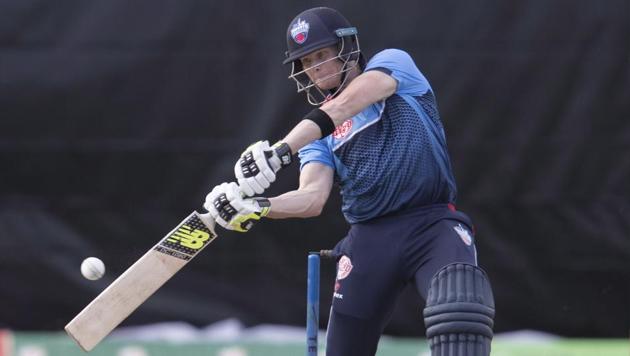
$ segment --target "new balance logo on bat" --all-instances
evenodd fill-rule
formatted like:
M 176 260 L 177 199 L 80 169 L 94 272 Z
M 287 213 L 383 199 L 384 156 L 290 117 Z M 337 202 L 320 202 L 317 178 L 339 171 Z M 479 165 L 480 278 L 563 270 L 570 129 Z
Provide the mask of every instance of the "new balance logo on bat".
M 176 230 L 174 233 L 167 237 L 167 241 L 174 243 L 178 243 L 185 247 L 197 250 L 204 246 L 204 242 L 210 238 L 209 234 L 203 231 L 196 229 L 194 230 L 187 225 L 183 225 L 183 226 Z
M 158 251 L 181 259 L 188 260 L 198 253 L 202 248 L 214 239 L 217 236 L 211 231 L 201 222 L 197 216 L 192 216 L 165 237 L 154 249 Z

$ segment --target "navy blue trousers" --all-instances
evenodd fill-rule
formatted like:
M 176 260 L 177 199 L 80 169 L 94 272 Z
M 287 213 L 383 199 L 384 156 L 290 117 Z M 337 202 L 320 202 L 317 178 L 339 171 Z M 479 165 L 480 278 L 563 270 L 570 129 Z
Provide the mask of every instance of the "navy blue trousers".
M 457 261 L 477 265 L 472 223 L 466 215 L 445 204 L 441 204 L 407 210 L 391 215 L 352 225 L 347 236 L 334 247 L 337 255 L 337 274 L 327 334 L 326 356 L 370 356 L 375 355 L 379 338 L 391 316 L 397 297 L 408 284 L 414 285 L 422 299 L 426 300 L 430 280 L 436 272 L 444 266 Z

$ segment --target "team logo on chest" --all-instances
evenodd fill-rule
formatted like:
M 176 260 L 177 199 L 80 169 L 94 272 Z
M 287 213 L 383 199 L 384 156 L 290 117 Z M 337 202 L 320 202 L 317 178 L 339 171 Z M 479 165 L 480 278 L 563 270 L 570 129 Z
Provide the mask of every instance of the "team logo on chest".
M 309 23 L 304 20 L 301 20 L 299 17 L 298 19 L 291 29 L 291 35 L 294 41 L 299 44 L 303 44 L 306 40 L 307 39 L 310 26 Z
M 333 137 L 336 139 L 340 139 L 346 136 L 347 136 L 347 134 L 351 132 L 353 125 L 352 119 L 348 119 L 340 125 L 336 127 L 336 128 L 333 133 Z

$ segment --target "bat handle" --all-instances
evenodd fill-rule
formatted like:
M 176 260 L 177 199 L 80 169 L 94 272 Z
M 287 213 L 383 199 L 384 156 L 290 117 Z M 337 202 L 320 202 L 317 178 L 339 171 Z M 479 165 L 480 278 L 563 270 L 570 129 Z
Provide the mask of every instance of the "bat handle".
M 215 226 L 216 224 L 214 219 L 211 215 L 210 213 L 201 214 L 197 212 L 196 213 L 201 221 L 212 231 L 214 232 L 215 230 Z

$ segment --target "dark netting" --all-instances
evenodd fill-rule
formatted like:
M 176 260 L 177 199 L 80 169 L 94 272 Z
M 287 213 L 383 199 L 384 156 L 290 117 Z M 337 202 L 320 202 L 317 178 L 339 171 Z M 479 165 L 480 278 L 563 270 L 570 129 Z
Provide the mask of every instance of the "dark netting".
M 59 330 L 104 287 L 203 202 L 213 185 L 233 179 L 233 166 L 239 154 L 253 141 L 279 139 L 311 109 L 288 78 L 290 69 L 282 66 L 288 21 L 312 3 L 287 1 L 249 3 L 200 1 L 162 3 L 117 1 L 1 1 L 0 5 L 0 326 L 26 330 L 41 329 Z M 630 238 L 630 99 L 630 4 L 627 0 L 483 1 L 470 2 L 348 1 L 322 3 L 337 8 L 359 29 L 362 51 L 367 58 L 383 48 L 400 48 L 410 53 L 431 84 L 439 105 L 458 188 L 458 206 L 475 222 L 479 260 L 493 284 L 497 309 L 495 331 L 534 329 L 572 336 L 627 336 L 630 329 Z M 310 220 L 264 221 L 245 236 L 220 230 L 218 238 L 128 320 L 128 325 L 176 319 L 203 325 L 232 316 L 248 323 L 304 324 L 307 251 L 332 247 L 348 230 L 341 214 L 337 188 L 321 216 Z M 425 335 L 417 297 L 410 291 L 403 296 L 386 332 L 399 335 Z M 91 284 L 79 275 L 79 263 L 87 256 L 99 256 L 107 265 L 107 276 Z M 298 169 L 296 164 L 282 172 L 268 195 L 280 194 L 297 186 Z M 333 266 L 322 264 L 322 311 L 329 308 L 334 280 Z M 322 312 L 321 327 L 325 327 L 328 313 Z

